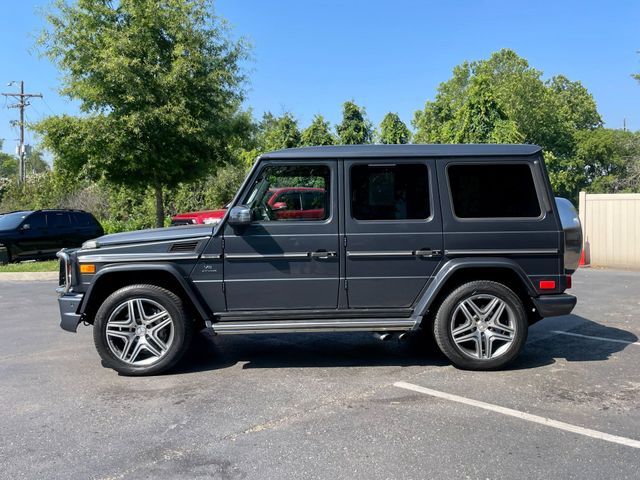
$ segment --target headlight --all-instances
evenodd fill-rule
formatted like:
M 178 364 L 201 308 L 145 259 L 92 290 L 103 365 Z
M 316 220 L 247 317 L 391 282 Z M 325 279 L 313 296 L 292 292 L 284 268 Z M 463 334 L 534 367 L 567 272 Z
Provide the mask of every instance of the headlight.
M 219 218 L 205 218 L 204 220 L 203 218 L 203 223 L 207 225 L 214 225 L 220 222 L 221 219 Z
M 99 248 L 99 244 L 98 244 L 97 240 L 90 240 L 83 243 L 81 248 L 84 249 L 95 249 Z

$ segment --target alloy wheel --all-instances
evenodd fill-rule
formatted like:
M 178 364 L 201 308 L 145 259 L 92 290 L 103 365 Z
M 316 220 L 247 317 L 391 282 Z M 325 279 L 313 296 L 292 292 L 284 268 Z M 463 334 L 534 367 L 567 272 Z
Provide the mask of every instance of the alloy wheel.
M 505 301 L 494 295 L 488 294 L 475 294 L 461 301 L 454 310 L 450 326 L 451 336 L 456 346 L 464 355 L 477 359 L 486 360 L 498 358 L 506 353 L 516 337 L 516 327 L 515 314 Z
M 173 319 L 166 309 L 157 302 L 146 298 L 135 298 L 123 302 L 116 307 L 110 315 L 106 325 L 106 333 L 107 343 L 112 353 L 120 360 L 133 366 L 151 365 L 162 359 L 168 352 L 173 342 L 175 329 Z

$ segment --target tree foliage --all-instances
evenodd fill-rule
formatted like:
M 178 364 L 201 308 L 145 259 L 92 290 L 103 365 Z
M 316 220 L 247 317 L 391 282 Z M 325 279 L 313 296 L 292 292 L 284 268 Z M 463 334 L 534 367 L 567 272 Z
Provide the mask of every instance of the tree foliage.
M 291 113 L 285 113 L 279 117 L 275 117 L 268 112 L 264 117 L 262 126 L 264 133 L 264 150 L 269 151 L 290 148 L 299 146 L 301 140 L 301 136 L 297 121 Z
M 383 144 L 408 144 L 411 138 L 411 133 L 407 126 L 400 118 L 397 113 L 388 112 L 384 117 L 380 125 L 379 141 Z
M 247 53 L 244 44 L 229 39 L 223 22 L 213 15 L 211 0 L 121 0 L 115 3 L 96 0 L 80 0 L 70 3 L 64 0 L 56 0 L 54 9 L 46 17 L 49 27 L 42 34 L 39 45 L 63 73 L 62 93 L 78 101 L 84 115 L 79 117 L 61 116 L 46 119 L 38 126 L 47 147 L 53 151 L 60 166 L 117 184 L 139 189 L 153 186 L 156 196 L 157 225 L 164 222 L 164 190 L 195 178 L 229 157 L 229 138 L 235 134 L 233 119 L 242 98 L 242 76 L 237 62 Z
M 306 146 L 316 146 L 333 145 L 336 143 L 336 139 L 332 133 L 330 125 L 328 121 L 326 121 L 322 115 L 317 114 L 314 117 L 310 125 L 302 132 L 301 139 L 301 145 Z
M 361 144 L 367 144 L 373 142 L 373 127 L 370 121 L 367 119 L 364 107 L 360 107 L 352 101 L 348 101 L 343 104 L 342 116 L 342 120 L 340 124 L 335 127 L 339 138 L 339 143 L 344 145 Z

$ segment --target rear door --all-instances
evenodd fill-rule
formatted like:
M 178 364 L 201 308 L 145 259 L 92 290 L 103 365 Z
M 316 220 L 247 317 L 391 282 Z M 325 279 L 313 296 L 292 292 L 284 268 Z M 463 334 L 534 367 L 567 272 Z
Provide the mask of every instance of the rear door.
M 224 226 L 224 285 L 227 310 L 319 309 L 332 309 L 337 307 L 339 284 L 338 233 L 337 160 L 318 160 L 299 164 L 295 162 L 267 162 L 255 175 L 243 193 L 240 202 L 250 207 L 253 220 L 249 226 L 240 227 Z M 300 192 L 295 192 L 297 206 L 286 206 L 297 211 L 295 216 L 283 216 L 269 204 L 274 190 L 286 188 L 318 188 L 323 193 L 319 208 L 307 215 L 299 206 Z
M 79 245 L 74 235 L 72 228 L 70 216 L 68 212 L 46 212 L 47 222 L 49 228 L 50 244 L 47 249 L 54 251 Z
M 94 219 L 89 213 L 83 212 L 70 212 L 71 220 L 71 235 L 69 241 L 71 247 L 80 246 L 84 242 L 97 236 L 97 227 Z
M 436 186 L 435 164 L 432 159 L 387 159 L 383 162 L 366 160 L 345 160 L 345 232 L 346 276 L 349 308 L 377 307 L 392 308 L 406 308 L 411 306 L 420 292 L 429 282 L 442 258 L 443 243 L 442 224 Z

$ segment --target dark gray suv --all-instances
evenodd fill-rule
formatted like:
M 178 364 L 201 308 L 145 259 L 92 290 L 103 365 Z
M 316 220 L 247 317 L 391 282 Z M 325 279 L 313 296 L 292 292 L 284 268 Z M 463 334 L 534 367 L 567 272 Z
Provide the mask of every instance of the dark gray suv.
M 93 324 L 96 348 L 107 366 L 128 375 L 154 374 L 172 367 L 187 349 L 193 331 L 205 327 L 217 334 L 372 331 L 383 337 L 423 332 L 434 336 L 439 347 L 456 367 L 480 370 L 499 369 L 517 356 L 526 341 L 528 326 L 544 317 L 571 313 L 577 299 L 567 293 L 583 245 L 580 224 L 571 202 L 553 197 L 540 147 L 530 145 L 379 145 L 298 148 L 261 155 L 220 223 L 108 235 L 85 243 L 81 249 L 60 251 L 60 304 L 63 329 L 74 332 L 81 321 Z M 275 188 L 302 192 L 281 202 L 268 202 Z M 300 207 L 306 200 L 313 208 Z

